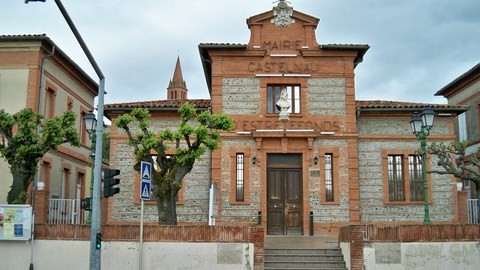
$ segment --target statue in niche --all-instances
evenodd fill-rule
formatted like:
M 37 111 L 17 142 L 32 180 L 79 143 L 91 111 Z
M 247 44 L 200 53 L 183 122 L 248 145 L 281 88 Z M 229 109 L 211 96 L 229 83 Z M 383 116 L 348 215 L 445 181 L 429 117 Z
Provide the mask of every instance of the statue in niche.
M 290 24 L 295 22 L 296 21 L 292 18 L 293 12 L 293 7 L 289 6 L 288 5 L 285 0 L 281 0 L 277 1 L 279 2 L 277 6 L 273 8 L 274 15 L 274 19 L 272 19 L 272 21 L 276 26 L 285 27 L 289 26 Z
M 288 110 L 290 107 L 290 103 L 288 99 L 288 93 L 286 88 L 284 88 L 281 90 L 280 97 L 276 104 L 277 109 L 280 111 L 279 116 L 279 120 L 282 121 L 288 121 L 289 119 L 289 114 Z

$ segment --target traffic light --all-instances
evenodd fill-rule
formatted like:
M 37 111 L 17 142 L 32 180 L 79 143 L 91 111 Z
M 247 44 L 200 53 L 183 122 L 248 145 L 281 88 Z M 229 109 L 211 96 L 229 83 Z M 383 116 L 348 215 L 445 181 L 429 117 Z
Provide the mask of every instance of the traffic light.
M 102 235 L 101 233 L 97 233 L 96 236 L 96 249 L 101 249 L 102 243 Z
M 80 204 L 80 209 L 83 209 L 87 211 L 92 211 L 91 206 L 91 202 L 92 198 L 83 198 L 85 199 L 81 199 Z
M 120 170 L 116 169 L 105 168 L 103 169 L 104 177 L 104 197 L 108 198 L 109 197 L 120 192 L 120 188 L 114 186 L 119 184 L 120 183 L 120 179 L 114 177 L 120 174 Z

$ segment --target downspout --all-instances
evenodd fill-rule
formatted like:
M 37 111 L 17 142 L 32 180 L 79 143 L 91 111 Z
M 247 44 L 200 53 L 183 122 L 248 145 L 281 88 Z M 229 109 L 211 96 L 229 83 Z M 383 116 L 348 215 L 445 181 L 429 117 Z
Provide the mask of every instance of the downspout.
M 40 171 L 40 160 L 37 164 L 37 171 L 35 175 L 34 174 L 34 179 L 32 184 L 31 203 L 32 207 L 31 242 L 31 250 L 30 263 L 29 270 L 34 270 L 33 260 L 34 254 L 33 255 L 34 245 L 34 236 L 35 214 L 34 210 L 35 196 L 35 190 L 38 184 L 39 175 Z M 53 45 L 51 53 L 47 55 L 42 56 L 41 64 L 41 68 L 39 88 L 39 95 L 37 109 L 37 113 L 39 114 L 41 113 L 42 95 L 43 86 L 45 82 L 44 75 L 45 62 L 47 58 L 52 57 L 55 53 L 55 45 Z M 36 131 L 37 135 L 40 133 L 41 125 L 39 124 Z
M 212 173 L 213 149 L 212 151 L 210 148 L 210 153 L 209 162 L 210 166 L 209 173 L 209 197 L 208 224 L 209 226 L 213 226 L 215 225 L 215 221 L 213 213 L 213 206 L 214 202 L 213 201 L 215 196 L 214 195 L 215 192 L 213 184 Z M 212 114 L 212 101 L 210 98 L 210 105 L 208 109 Z
M 37 109 L 37 113 L 41 113 L 42 94 L 43 86 L 45 82 L 44 78 L 44 74 L 45 60 L 55 54 L 55 49 L 56 49 L 55 45 L 53 45 L 51 53 L 42 57 L 41 66 L 40 82 L 39 89 L 39 96 Z M 38 133 L 38 130 L 37 131 Z
M 214 150 L 210 150 L 210 158 L 209 156 L 210 161 L 208 162 L 210 162 L 209 179 L 209 186 L 211 186 L 213 182 L 212 177 L 212 163 L 213 157 L 212 159 L 213 151 Z M 212 101 L 210 98 L 210 105 L 208 109 L 212 115 Z M 211 131 L 211 128 L 210 129 Z

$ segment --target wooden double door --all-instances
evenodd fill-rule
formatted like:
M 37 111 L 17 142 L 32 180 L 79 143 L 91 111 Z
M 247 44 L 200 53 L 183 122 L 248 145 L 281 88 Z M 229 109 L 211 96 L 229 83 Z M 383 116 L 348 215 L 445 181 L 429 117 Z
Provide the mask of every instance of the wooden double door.
M 302 168 L 267 168 L 267 234 L 272 235 L 298 235 L 303 234 L 302 213 Z

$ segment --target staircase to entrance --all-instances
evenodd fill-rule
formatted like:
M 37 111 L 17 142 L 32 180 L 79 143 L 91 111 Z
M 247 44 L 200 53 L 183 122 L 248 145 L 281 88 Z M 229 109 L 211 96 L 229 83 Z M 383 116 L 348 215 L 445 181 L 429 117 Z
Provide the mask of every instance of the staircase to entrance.
M 336 269 L 347 270 L 345 261 L 335 238 L 306 236 L 265 236 L 264 270 L 319 270 Z

